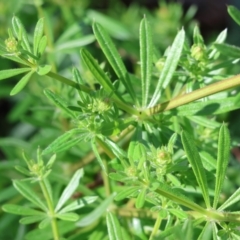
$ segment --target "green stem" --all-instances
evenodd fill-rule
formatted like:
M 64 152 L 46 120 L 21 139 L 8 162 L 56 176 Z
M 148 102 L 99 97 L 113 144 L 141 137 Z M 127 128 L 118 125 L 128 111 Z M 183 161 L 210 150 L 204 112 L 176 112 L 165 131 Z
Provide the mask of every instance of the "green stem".
M 111 188 L 108 175 L 103 171 L 101 171 L 102 179 L 103 179 L 103 183 L 105 191 L 105 196 L 108 197 L 110 196 L 112 191 L 111 192 Z M 106 160 L 103 160 L 103 163 L 105 166 L 107 174 L 109 170 L 108 169 L 108 165 Z
M 156 192 L 162 196 L 163 196 L 170 200 L 179 204 L 195 211 L 198 213 L 198 217 L 202 216 L 203 217 L 208 219 L 208 221 L 212 220 L 214 221 L 229 222 L 233 222 L 240 223 L 240 214 L 238 214 L 222 212 L 210 209 L 205 209 L 197 204 L 181 197 L 178 197 L 178 195 L 172 194 L 168 191 L 163 190 L 165 189 L 158 188 L 158 189 L 154 191 Z
M 151 234 L 149 240 L 152 240 L 157 233 L 158 230 L 161 224 L 162 220 L 161 216 L 160 215 L 159 213 L 158 216 L 155 222 L 152 233 Z
M 130 218 L 134 218 L 132 217 L 147 219 L 145 218 L 152 219 L 156 219 L 157 217 L 157 213 L 149 211 L 149 210 L 142 209 L 130 208 L 125 207 L 121 208 L 117 208 L 117 207 L 110 210 L 116 214 L 122 217 Z
M 91 89 L 83 85 L 81 85 L 73 81 L 58 74 L 53 72 L 49 72 L 47 75 L 47 76 L 56 80 L 62 83 L 72 87 L 76 89 L 84 92 L 89 93 L 92 91 Z
M 240 85 L 240 75 L 235 76 L 218 82 L 196 90 L 192 92 L 175 98 L 171 100 L 157 105 L 144 111 L 144 115 L 145 114 L 149 116 L 152 115 L 172 109 L 176 108 L 182 105 L 189 103 L 207 96 L 215 94 L 222 91 L 230 89 L 236 87 Z
M 40 186 L 47 203 L 49 211 L 49 214 L 51 218 L 51 223 L 53 235 L 53 239 L 55 240 L 59 240 L 60 238 L 57 223 L 55 216 L 54 217 L 55 213 L 53 203 L 50 196 L 45 183 L 44 180 L 42 180 L 38 183 L 40 183 Z
M 170 200 L 186 207 L 202 214 L 202 215 L 206 215 L 208 211 L 197 204 L 181 197 L 180 195 L 179 198 L 177 194 L 172 194 L 171 192 L 167 191 L 166 191 L 163 189 L 159 188 L 154 191 L 156 192 L 162 196 L 163 196 Z
M 115 158 L 115 156 L 113 152 L 111 150 L 106 143 L 99 138 L 96 138 L 96 141 L 101 148 L 103 149 L 104 153 L 108 155 L 110 159 Z

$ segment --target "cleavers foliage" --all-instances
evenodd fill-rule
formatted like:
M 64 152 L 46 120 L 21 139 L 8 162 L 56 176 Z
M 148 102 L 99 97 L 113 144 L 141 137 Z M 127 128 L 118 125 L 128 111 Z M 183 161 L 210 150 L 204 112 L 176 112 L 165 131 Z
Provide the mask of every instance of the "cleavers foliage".
M 0 45 L 1 56 L 17 63 L 17 68 L 0 71 L 0 80 L 24 74 L 12 89 L 9 95 L 16 95 L 31 81 L 40 80 L 49 81 L 50 86 L 43 90 L 44 95 L 63 115 L 69 124 L 66 131 L 47 144 L 42 145 L 43 150 L 38 149 L 36 162 L 23 155 L 27 168 L 21 165 L 15 168 L 28 178 L 13 181 L 14 188 L 28 201 L 23 204 L 7 203 L 1 208 L 6 212 L 24 216 L 20 220 L 20 224 L 35 224 L 36 229 L 26 235 L 26 239 L 83 239 L 85 232 L 97 225 L 104 226 L 103 230 L 94 233 L 94 239 L 231 239 L 240 239 L 239 225 L 240 221 L 240 212 L 233 207 L 240 197 L 239 188 L 229 196 L 222 197 L 230 156 L 231 142 L 227 124 L 216 121 L 216 115 L 224 113 L 240 108 L 240 96 L 238 92 L 230 90 L 240 85 L 240 77 L 227 72 L 228 67 L 238 63 L 240 52 L 239 48 L 224 43 L 228 31 L 222 31 L 210 47 L 206 46 L 197 25 L 194 29 L 192 39 L 188 39 L 183 28 L 179 30 L 173 42 L 160 57 L 153 40 L 154 35 L 149 18 L 145 15 L 140 23 L 139 34 L 139 71 L 133 74 L 129 72 L 106 28 L 95 20 L 92 26 L 94 36 L 90 35 L 87 43 L 96 40 L 107 61 L 106 65 L 98 62 L 93 54 L 85 48 L 80 49 L 81 68 L 73 67 L 71 77 L 61 75 L 44 56 L 48 47 L 48 36 L 45 30 L 45 18 L 40 18 L 36 25 L 33 35 L 30 39 L 27 32 L 18 16 L 13 16 L 12 26 L 8 31 L 9 36 Z M 55 189 L 51 175 L 57 174 L 57 155 L 70 152 L 83 145 L 89 146 L 101 168 L 103 183 L 107 192 L 99 199 L 96 192 L 88 190 L 82 186 L 80 190 L 92 196 L 87 196 L 74 199 L 73 195 L 83 177 L 83 168 L 78 169 L 64 189 Z M 239 25 L 240 21 L 240 13 L 234 6 L 228 6 L 228 12 Z M 94 210 L 88 213 L 88 204 L 98 201 Z M 53 155 L 47 163 L 43 160 L 49 153 Z M 75 47 L 79 47 L 83 44 L 75 42 Z M 81 164 L 91 166 L 92 161 Z M 83 207 L 83 211 L 75 211 Z M 51 85 L 52 82 L 61 84 Z

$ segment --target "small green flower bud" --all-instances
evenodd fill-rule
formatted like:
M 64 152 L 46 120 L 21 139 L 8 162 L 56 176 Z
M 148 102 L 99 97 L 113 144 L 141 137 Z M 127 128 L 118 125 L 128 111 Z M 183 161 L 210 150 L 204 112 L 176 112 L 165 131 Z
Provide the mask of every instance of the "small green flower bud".
M 171 163 L 172 159 L 171 155 L 163 146 L 162 148 L 157 150 L 157 153 L 156 160 L 155 160 L 157 165 L 161 166 L 164 165 L 169 165 L 167 164 Z
M 108 111 L 111 107 L 111 103 L 110 105 L 109 98 L 108 100 L 107 98 L 103 100 L 101 99 L 98 100 L 98 111 L 102 113 Z
M 135 177 L 137 174 L 137 169 L 135 167 L 131 166 L 126 169 L 125 170 L 125 174 L 126 172 L 127 176 L 131 177 Z
M 90 110 L 94 113 L 99 113 L 101 114 L 107 111 L 111 108 L 111 104 L 110 103 L 108 98 L 107 100 L 107 98 L 103 100 L 104 99 L 97 98 L 92 100 L 94 101 L 90 104 L 88 104 L 87 108 Z
M 159 166 L 156 170 L 156 175 L 159 176 L 157 177 L 161 179 L 162 176 L 166 174 L 167 170 L 166 165 L 162 165 L 164 166 Z
M 18 41 L 13 37 L 9 37 L 9 38 L 5 40 L 6 50 L 11 53 L 14 53 L 18 51 Z
M 37 176 L 41 175 L 41 168 L 38 164 L 34 163 L 30 168 L 30 170 L 33 175 L 37 175 Z
M 156 63 L 155 65 L 158 70 L 161 71 L 162 71 L 163 68 L 165 63 L 165 58 L 160 58 Z
M 194 58 L 198 61 L 205 61 L 206 57 L 206 50 L 204 45 L 194 44 L 191 48 L 191 56 Z

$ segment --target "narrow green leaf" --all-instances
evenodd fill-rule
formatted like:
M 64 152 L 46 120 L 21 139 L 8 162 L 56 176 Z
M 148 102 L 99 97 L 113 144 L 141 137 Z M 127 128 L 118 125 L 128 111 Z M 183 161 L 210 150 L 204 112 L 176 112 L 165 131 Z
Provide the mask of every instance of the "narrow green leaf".
M 239 25 L 240 25 L 240 12 L 235 6 L 229 5 L 227 9 L 229 14 L 235 22 Z
M 55 42 L 56 46 L 57 45 L 64 42 L 69 41 L 67 40 L 72 39 L 81 32 L 82 26 L 81 26 L 76 22 L 74 23 L 66 29 L 64 29 L 64 31 L 58 38 Z
M 32 53 L 30 46 L 30 45 L 26 31 L 20 19 L 15 16 L 12 19 L 12 23 L 13 29 L 15 33 L 16 36 L 18 36 L 18 40 L 22 39 L 21 40 L 22 42 L 21 44 L 24 50 L 28 51 L 28 52 Z
M 74 81 L 78 83 L 79 84 L 84 84 L 85 83 L 78 69 L 77 68 L 73 68 L 72 71 L 72 73 Z
M 63 99 L 62 98 L 62 97 L 48 89 L 44 89 L 44 93 L 51 102 L 53 103 L 65 113 L 72 118 L 76 119 L 76 115 L 67 107 L 67 102 Z
M 72 73 L 74 81 L 81 85 L 85 84 L 84 80 L 83 80 L 81 75 L 78 69 L 74 68 L 73 67 Z M 86 101 L 87 96 L 86 98 L 86 93 L 85 93 L 82 91 L 78 91 L 79 97 L 81 102 L 86 102 L 87 100 Z
M 226 29 L 222 31 L 218 36 L 215 42 L 216 43 L 223 43 L 225 40 L 227 36 L 227 29 Z M 209 54 L 209 59 L 214 58 L 216 53 L 217 53 L 217 51 L 215 47 Z
M 102 169 L 106 174 L 107 172 L 106 168 L 99 153 L 98 152 L 96 144 L 95 139 L 92 139 L 91 142 L 91 146 L 94 153 Z
M 70 221 L 74 222 L 78 220 L 79 218 L 79 216 L 75 213 L 58 213 L 57 215 L 56 213 L 56 218 L 66 221 Z
M 101 13 L 98 11 L 89 10 L 87 11 L 87 15 L 91 20 L 93 19 L 107 30 L 110 35 L 115 38 L 118 39 L 127 41 L 128 40 L 132 37 L 132 33 L 131 32 L 127 27 L 127 26 L 122 23 L 122 21 L 117 21 L 117 20 L 110 17 Z
M 126 152 L 116 144 L 116 143 L 109 139 L 105 137 L 102 140 L 106 143 L 117 158 L 122 159 L 122 158 L 126 158 L 127 156 Z
M 76 210 L 83 207 L 87 206 L 87 205 L 92 203 L 99 197 L 95 196 L 92 196 L 88 197 L 84 197 L 80 199 L 76 200 L 60 210 L 58 213 L 64 213 Z
M 196 44 L 204 44 L 204 41 L 202 36 L 200 32 L 200 30 L 198 26 L 199 25 L 195 25 L 193 35 L 193 43 Z
M 56 154 L 52 155 L 52 156 L 49 160 L 46 165 L 46 168 L 52 168 L 52 166 L 54 163 L 56 159 Z
M 221 211 L 234 204 L 235 203 L 240 201 L 240 188 L 238 188 L 223 204 L 217 209 L 220 211 Z
M 20 58 L 16 56 L 12 55 L 11 56 L 6 54 L 4 55 L 5 54 L 1 55 L 5 58 L 18 63 L 22 64 L 24 66 L 28 66 L 28 62 L 27 64 L 26 61 L 25 61 Z
M 17 180 L 13 181 L 14 188 L 18 191 L 27 199 L 35 205 L 42 209 L 43 211 L 47 212 L 48 210 L 47 206 L 45 204 L 42 199 L 38 197 L 38 196 L 29 186 L 29 182 L 19 181 L 21 180 Z
M 180 181 L 175 175 L 168 173 L 167 176 L 168 180 L 174 185 L 172 186 L 179 187 L 181 186 L 181 182 Z
M 52 186 L 48 178 L 46 177 L 45 176 L 47 176 L 51 171 L 51 169 L 47 171 L 48 172 L 44 174 L 44 177 L 43 181 L 45 185 L 46 189 L 47 192 L 51 201 L 53 202 L 53 199 Z
M 22 73 L 24 73 L 32 70 L 30 69 L 32 68 L 18 68 L 20 69 L 15 69 L 1 70 L 0 73 L 0 80 L 2 80 L 18 75 Z
M 38 58 L 38 54 L 39 44 L 42 38 L 44 27 L 44 18 L 40 18 L 42 19 L 39 19 L 37 23 L 34 31 L 33 46 L 33 54 L 37 56 Z
M 19 222 L 22 224 L 30 224 L 38 222 L 44 219 L 44 217 L 45 219 L 47 215 L 43 215 L 45 216 L 32 216 L 21 218 Z
M 93 30 L 96 38 L 101 48 L 109 62 L 116 74 L 123 83 L 125 87 L 128 91 L 133 100 L 135 99 L 135 93 L 133 89 L 133 87 L 129 79 L 128 73 L 126 68 L 118 52 L 111 39 L 107 33 L 101 25 L 95 22 L 93 25 Z
M 174 133 L 169 140 L 167 147 L 169 153 L 170 152 L 172 155 L 173 153 L 173 149 L 177 139 L 177 133 Z
M 60 51 L 69 50 L 75 48 L 79 48 L 83 46 L 87 45 L 91 43 L 95 40 L 95 36 L 93 35 L 87 35 L 85 36 L 84 36 L 78 39 L 73 40 L 69 40 L 59 44 L 55 46 L 55 51 L 59 52 Z
M 116 181 L 124 182 L 127 177 L 128 176 L 124 173 L 117 172 L 115 173 L 111 173 L 107 176 L 110 176 L 108 177 Z
M 12 204 L 6 204 L 2 206 L 2 209 L 6 212 L 19 215 L 31 215 L 46 216 L 46 213 L 39 211 L 26 207 L 18 205 Z
M 37 54 L 38 56 L 42 56 L 42 55 L 44 52 L 47 45 L 47 37 L 45 36 L 43 36 L 40 41 L 38 46 L 38 50 Z
M 177 209 L 169 209 L 167 210 L 178 218 L 181 219 L 187 219 L 188 217 L 187 213 L 185 211 Z
M 64 190 L 59 200 L 55 209 L 55 212 L 58 212 L 66 202 L 72 195 L 78 186 L 79 184 L 79 182 L 83 175 L 83 169 L 80 169 L 76 171 L 76 172 Z
M 135 206 L 137 207 L 135 208 L 142 208 L 144 206 L 145 200 L 147 189 L 148 188 L 145 188 L 141 189 L 141 190 L 136 200 Z
M 203 161 L 204 168 L 208 170 L 209 171 L 215 170 L 217 165 L 217 162 L 215 158 L 207 152 L 201 151 L 199 153 L 201 157 L 201 158 Z
M 164 197 L 165 197 L 170 200 L 186 207 L 190 209 L 196 210 L 200 212 L 204 212 L 205 210 L 197 204 L 193 202 L 190 198 L 186 197 L 186 196 L 183 191 L 178 191 L 177 189 L 173 189 L 168 185 L 167 184 L 158 182 L 158 188 L 155 190 L 154 191 Z
M 135 165 L 136 162 L 138 162 L 138 164 L 137 168 L 140 169 L 142 168 L 143 164 L 145 161 L 147 157 L 147 153 L 145 145 L 140 142 L 141 141 L 135 140 L 137 141 L 131 141 L 129 145 L 128 152 L 128 158 L 132 166 Z
M 108 77 L 100 67 L 97 63 L 96 61 L 88 51 L 84 49 L 82 49 L 80 53 L 84 62 L 87 66 L 96 79 L 105 90 L 106 92 L 110 94 L 114 93 L 115 90 L 112 84 L 110 79 Z
M 181 55 L 184 43 L 185 35 L 185 33 L 183 29 L 177 34 L 177 35 L 173 43 L 169 52 L 168 53 L 167 58 L 160 76 L 154 93 L 150 103 L 148 107 L 153 107 L 158 101 L 160 99 L 161 93 L 168 85 L 170 82 L 176 68 Z
M 110 240 L 121 240 L 123 239 L 121 229 L 119 222 L 117 218 L 113 213 L 109 212 L 108 212 L 106 216 L 107 227 L 108 231 L 108 235 Z
M 75 224 L 80 227 L 84 227 L 89 225 L 96 221 L 96 220 L 102 216 L 102 215 L 107 209 L 112 202 L 114 198 L 115 194 L 112 194 L 103 201 L 101 203 L 98 207 L 94 209 L 91 213 L 84 217 L 79 221 Z
M 11 96 L 16 94 L 20 92 L 23 89 L 30 79 L 34 72 L 35 71 L 31 71 L 28 73 L 20 79 L 20 80 L 14 87 L 11 91 L 10 94 Z
M 182 139 L 183 146 L 186 153 L 188 159 L 190 163 L 197 181 L 200 188 L 202 192 L 205 203 L 208 209 L 210 206 L 210 201 L 208 189 L 207 181 L 204 168 L 203 167 L 202 162 L 197 149 L 195 145 L 194 146 L 194 141 L 190 135 L 187 132 L 183 131 L 181 135 Z
M 31 176 L 31 175 L 28 169 L 25 168 L 21 166 L 15 166 L 15 169 L 23 174 L 27 176 Z
M 73 129 L 65 133 L 52 142 L 49 146 L 42 151 L 42 155 L 56 153 L 64 151 L 72 147 L 83 140 L 85 136 L 85 131 L 84 131 L 81 129 Z
M 51 218 L 48 217 L 44 219 L 39 223 L 39 226 L 38 224 L 39 229 L 43 229 L 50 225 L 51 223 Z
M 218 228 L 215 222 L 212 222 L 213 233 L 212 231 L 213 235 L 213 240 L 221 240 L 219 236 L 218 235 Z
M 197 240 L 212 240 L 212 229 L 213 231 L 212 227 L 213 227 L 211 222 L 207 222 L 203 229 L 202 230 L 202 231 L 199 236 Z
M 240 48 L 236 46 L 231 45 L 222 43 L 220 44 L 216 43 L 215 45 L 214 43 L 214 47 L 223 55 L 229 57 L 236 58 L 240 58 Z
M 81 26 L 76 22 L 74 23 L 66 29 L 65 27 L 64 31 L 58 38 L 55 42 L 56 46 L 57 45 L 64 42 L 68 41 L 68 40 L 73 38 L 78 34 L 79 34 L 80 31 L 81 33 Z
M 45 65 L 41 66 L 39 65 L 36 71 L 36 73 L 40 75 L 41 76 L 45 75 L 51 71 L 52 67 L 51 65 Z
M 124 199 L 130 196 L 134 193 L 135 193 L 140 190 L 140 186 L 133 186 L 131 187 L 123 187 L 125 188 L 121 191 L 119 191 L 114 199 L 117 201 Z
M 147 105 L 148 97 L 149 93 L 149 89 L 151 81 L 152 69 L 153 61 L 152 57 L 153 55 L 153 51 L 152 34 L 151 27 L 146 17 L 143 17 L 145 18 L 141 21 L 140 28 L 140 51 L 141 71 L 141 75 L 142 95 L 142 107 L 148 106 Z
M 209 121 L 209 119 L 205 117 L 199 116 L 189 116 L 188 119 L 189 119 L 193 122 L 198 124 L 198 125 L 213 129 L 219 128 L 222 125 L 218 122 L 213 120 Z
M 145 160 L 144 162 L 144 158 L 142 159 L 141 160 L 142 163 L 138 165 L 138 170 L 140 165 L 141 166 L 142 164 L 142 168 L 141 168 L 143 175 L 144 179 L 148 182 L 150 182 L 149 177 L 150 174 L 149 171 L 150 173 L 149 169 L 149 165 Z
M 227 29 L 223 29 L 225 30 L 221 31 L 219 35 L 218 35 L 216 40 L 215 43 L 222 43 L 226 40 L 227 34 Z
M 219 133 L 218 146 L 218 153 L 217 162 L 216 177 L 215 190 L 213 207 L 216 208 L 218 203 L 223 184 L 225 177 L 228 164 L 229 160 L 230 152 L 230 137 L 228 129 L 225 124 L 223 124 L 220 129 Z

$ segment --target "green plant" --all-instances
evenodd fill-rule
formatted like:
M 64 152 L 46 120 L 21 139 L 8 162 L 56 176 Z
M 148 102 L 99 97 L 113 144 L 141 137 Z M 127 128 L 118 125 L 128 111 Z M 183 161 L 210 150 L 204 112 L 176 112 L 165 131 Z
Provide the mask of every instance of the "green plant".
M 239 200 L 239 188 L 226 197 L 224 185 L 230 154 L 230 136 L 227 126 L 218 122 L 216 116 L 240 108 L 239 93 L 230 90 L 240 85 L 240 77 L 234 74 L 234 65 L 238 62 L 240 54 L 239 48 L 225 44 L 226 30 L 220 33 L 215 42 L 207 48 L 197 26 L 194 30 L 192 47 L 186 39 L 184 28 L 179 31 L 172 44 L 160 58 L 153 41 L 153 35 L 148 18 L 144 17 L 140 24 L 139 34 L 140 58 L 140 71 L 134 74 L 129 73 L 108 33 L 97 21 L 93 23 L 94 35 L 112 70 L 96 61 L 90 52 L 83 48 L 80 52 L 82 62 L 81 69 L 73 68 L 71 78 L 60 75 L 51 63 L 53 59 L 44 56 L 49 36 L 44 34 L 44 18 L 39 19 L 34 31 L 32 45 L 25 29 L 19 18 L 15 16 L 12 20 L 12 28 L 8 30 L 9 36 L 0 46 L 1 56 L 19 64 L 17 68 L 0 71 L 0 80 L 24 74 L 11 91 L 10 95 L 15 95 L 36 78 L 40 86 L 49 86 L 44 81 L 51 79 L 50 89 L 44 89 L 44 96 L 62 112 L 56 112 L 57 117 L 43 109 L 45 116 L 55 119 L 53 126 L 59 129 L 58 121 L 63 121 L 62 134 L 48 128 L 45 121 L 45 136 L 51 135 L 49 139 L 44 138 L 41 147 L 45 148 L 42 153 L 38 150 L 36 162 L 23 156 L 29 170 L 20 165 L 16 169 L 30 178 L 14 181 L 13 186 L 30 202 L 24 202 L 24 206 L 9 203 L 3 206 L 3 211 L 28 216 L 21 219 L 20 223 L 27 224 L 39 222 L 39 228 L 27 234 L 26 239 L 76 239 L 80 238 L 103 239 L 240 239 L 239 227 L 240 215 L 234 204 Z M 72 155 L 87 156 L 77 164 L 71 163 L 72 169 L 80 167 L 63 191 L 61 185 L 54 190 L 52 186 L 62 177 L 56 177 L 59 169 L 54 168 L 55 154 L 71 159 Z M 83 166 L 88 172 L 96 171 L 95 166 L 101 167 L 104 188 L 99 190 L 100 199 L 96 199 L 97 193 L 88 189 L 83 185 L 78 185 L 79 180 L 83 175 Z M 236 22 L 240 23 L 240 12 L 230 5 L 227 10 Z M 87 195 L 93 195 L 74 200 L 69 200 L 78 187 Z M 43 160 L 43 155 L 54 154 L 46 164 Z M 88 203 L 98 201 L 90 213 Z M 102 215 L 106 215 L 106 220 L 98 221 Z M 85 206 L 82 211 L 71 212 Z M 93 164 L 95 157 L 100 165 Z M 93 233 L 88 232 L 99 224 Z M 89 42 L 93 41 L 93 36 L 89 35 Z M 40 190 L 35 186 L 35 182 L 39 183 Z M 64 221 L 71 221 L 67 225 Z M 68 43 L 69 48 L 73 42 Z M 221 198 L 222 193 L 226 199 Z

